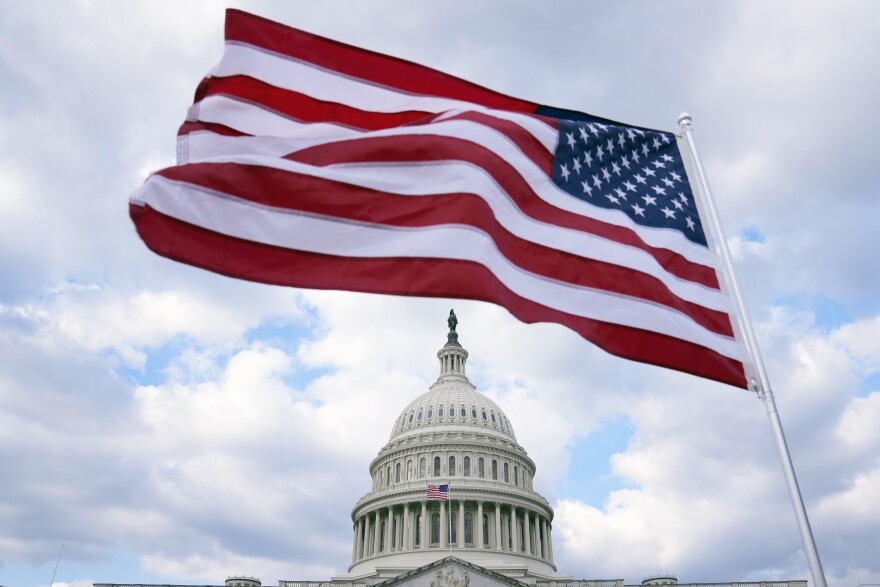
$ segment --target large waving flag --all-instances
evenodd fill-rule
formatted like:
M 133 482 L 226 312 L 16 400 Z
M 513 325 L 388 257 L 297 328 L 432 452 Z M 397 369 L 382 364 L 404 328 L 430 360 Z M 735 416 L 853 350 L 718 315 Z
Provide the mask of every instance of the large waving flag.
M 227 11 L 225 55 L 200 85 L 178 137 L 178 165 L 155 172 L 131 197 L 130 214 L 144 243 L 160 255 L 237 278 L 290 286 L 406 295 L 469 298 L 500 304 L 525 323 L 552 322 L 564 325 L 612 354 L 746 387 L 743 359 L 702 227 L 675 135 L 518 100 L 417 64 L 338 43 L 236 10 Z

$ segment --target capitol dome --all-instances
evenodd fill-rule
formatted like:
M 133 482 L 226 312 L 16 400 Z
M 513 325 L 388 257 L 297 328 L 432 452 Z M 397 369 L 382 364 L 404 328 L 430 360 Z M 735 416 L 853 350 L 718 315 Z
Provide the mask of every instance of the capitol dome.
M 456 330 L 450 328 L 446 344 L 436 353 L 441 365 L 438 379 L 427 392 L 420 396 L 404 409 L 391 430 L 390 441 L 429 430 L 462 431 L 471 431 L 475 428 L 483 433 L 496 434 L 516 443 L 514 431 L 503 411 L 491 400 L 478 391 L 467 379 L 465 367 L 468 353 L 458 342 Z
M 559 578 L 554 564 L 551 534 L 553 511 L 546 499 L 532 489 L 536 465 L 517 441 L 512 424 L 500 407 L 472 386 L 466 375 L 467 351 L 459 344 L 456 315 L 450 311 L 446 344 L 436 353 L 440 364 L 439 376 L 429 389 L 407 405 L 392 424 L 389 440 L 369 466 L 373 487 L 352 509 L 354 535 L 351 564 L 346 580 L 371 577 L 395 576 L 449 555 L 530 583 L 539 578 Z

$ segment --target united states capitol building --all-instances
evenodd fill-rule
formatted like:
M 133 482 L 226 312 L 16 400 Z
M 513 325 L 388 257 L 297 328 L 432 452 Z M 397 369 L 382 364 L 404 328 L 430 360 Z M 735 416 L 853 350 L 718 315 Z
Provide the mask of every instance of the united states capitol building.
M 473 387 L 466 375 L 467 352 L 458 341 L 456 316 L 450 311 L 447 342 L 437 353 L 440 365 L 439 377 L 429 390 L 412 401 L 393 422 L 389 440 L 369 466 L 373 489 L 357 501 L 352 511 L 352 537 L 351 560 L 347 573 L 324 581 L 280 580 L 279 587 L 600 587 L 625 587 L 622 579 L 597 580 L 575 579 L 558 571 L 554 561 L 553 532 L 554 513 L 548 501 L 532 488 L 536 465 L 516 439 L 513 425 L 500 407 Z M 662 585 L 728 587 L 807 587 L 807 581 L 745 583 L 681 584 L 670 574 L 646 578 L 641 585 Z M 259 578 L 234 575 L 225 580 L 226 587 L 261 587 Z M 427 496 L 429 485 L 448 485 L 446 499 Z M 115 583 L 94 583 L 95 587 L 157 587 Z

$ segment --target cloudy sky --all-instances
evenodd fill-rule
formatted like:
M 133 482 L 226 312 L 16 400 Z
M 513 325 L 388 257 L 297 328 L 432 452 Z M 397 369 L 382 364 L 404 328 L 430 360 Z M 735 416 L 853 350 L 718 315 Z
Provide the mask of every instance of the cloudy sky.
M 555 507 L 554 550 L 560 571 L 578 578 L 621 578 L 633 583 L 652 573 L 672 572 L 685 582 L 807 579 L 809 573 L 766 415 L 754 394 L 609 356 L 559 326 L 520 324 L 504 310 L 483 303 L 285 289 L 236 281 L 159 258 L 142 246 L 128 218 L 128 197 L 150 171 L 173 163 L 176 133 L 197 83 L 222 54 L 223 2 L 26 2 L 0 0 L 0 586 L 48 586 L 63 543 L 56 584 L 82 586 L 97 582 L 220 583 L 230 574 L 249 574 L 273 585 L 280 579 L 323 579 L 345 571 L 351 557 L 351 507 L 370 487 L 368 464 L 386 441 L 396 415 L 434 380 L 448 309 L 456 308 L 472 381 L 506 410 L 521 443 L 538 465 L 535 485 Z M 240 8 L 322 35 L 423 63 L 518 97 L 674 132 L 679 112 L 689 110 L 760 340 L 829 583 L 838 586 L 880 582 L 880 235 L 880 114 L 880 2 L 501 2 L 408 2 L 237 2 Z

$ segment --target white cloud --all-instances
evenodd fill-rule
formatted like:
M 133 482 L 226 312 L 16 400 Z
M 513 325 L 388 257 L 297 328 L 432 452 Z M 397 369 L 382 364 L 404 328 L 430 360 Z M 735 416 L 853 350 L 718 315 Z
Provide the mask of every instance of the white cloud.
M 537 486 L 548 495 L 582 466 L 570 460 L 573 445 L 610 469 L 618 483 L 599 508 L 575 499 L 557 501 L 556 554 L 561 572 L 614 577 L 673 571 L 684 581 L 805 577 L 806 568 L 762 406 L 745 392 L 609 357 L 556 325 L 521 325 L 501 309 L 482 303 L 287 290 L 238 282 L 160 258 L 145 250 L 126 217 L 127 197 L 150 168 L 173 160 L 174 136 L 196 84 L 221 54 L 222 11 L 215 3 L 81 3 L 46 6 L 21 3 L 0 18 L 0 152 L 0 467 L 12 482 L 0 488 L 0 566 L 53 564 L 59 536 L 65 536 L 65 555 L 107 580 L 105 563 L 124 549 L 160 582 L 217 582 L 232 573 L 259 574 L 264 580 L 325 578 L 348 563 L 351 505 L 369 486 L 367 465 L 386 441 L 395 415 L 434 380 L 449 307 L 457 310 L 472 379 L 505 410 L 538 469 Z M 680 109 L 692 109 L 701 147 L 753 313 L 826 569 L 834 586 L 856 580 L 840 535 L 848 535 L 863 582 L 878 582 L 878 390 L 871 383 L 880 368 L 879 276 L 872 253 L 879 247 L 876 155 L 880 20 L 875 2 L 810 3 L 791 6 L 752 2 L 716 5 L 568 3 L 552 11 L 541 5 L 391 3 L 382 10 L 331 3 L 314 8 L 262 2 L 253 10 L 300 27 L 431 64 L 532 99 L 669 129 Z M 627 447 L 589 453 L 591 433 L 622 418 L 633 427 Z M 304 338 L 285 341 L 260 332 L 281 322 Z M 833 324 L 816 317 L 817 299 L 841 308 Z M 752 227 L 766 238 L 758 244 L 735 235 Z M 340 6 L 356 18 L 336 18 Z

